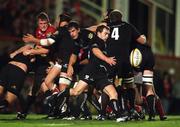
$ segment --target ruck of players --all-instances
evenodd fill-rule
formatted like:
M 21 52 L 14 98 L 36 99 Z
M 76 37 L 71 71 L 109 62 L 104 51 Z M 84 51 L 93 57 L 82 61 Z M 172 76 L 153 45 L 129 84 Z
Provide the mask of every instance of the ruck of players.
M 45 106 L 47 111 L 45 119 L 59 119 L 74 120 L 78 119 L 85 120 L 90 120 L 94 119 L 103 121 L 106 120 L 112 120 L 118 122 L 122 122 L 134 120 L 140 121 L 145 120 L 154 121 L 158 119 L 163 120 L 167 119 L 160 99 L 156 93 L 153 81 L 153 76 L 155 61 L 151 47 L 144 34 L 139 32 L 136 27 L 129 23 L 122 20 L 123 15 L 120 10 L 111 9 L 106 12 L 106 15 L 103 21 L 97 25 L 91 26 L 87 28 L 81 28 L 79 23 L 71 18 L 71 16 L 67 13 L 63 13 L 59 15 L 59 20 L 58 27 L 55 27 L 50 23 L 49 16 L 44 12 L 39 13 L 36 20 L 38 25 L 34 35 L 29 33 L 25 34 L 22 38 L 24 45 L 10 54 L 11 61 L 0 71 L 0 95 L 2 96 L 0 102 L 0 109 L 2 110 L 7 108 L 17 100 L 20 106 L 16 119 L 23 120 L 27 118 L 32 106 L 38 98 L 39 93 L 43 93 L 43 103 Z M 27 75 L 32 72 L 34 73 L 33 80 L 33 88 L 27 93 L 25 99 L 21 93 Z M 91 112 L 90 107 L 94 107 L 97 112 L 96 116 Z

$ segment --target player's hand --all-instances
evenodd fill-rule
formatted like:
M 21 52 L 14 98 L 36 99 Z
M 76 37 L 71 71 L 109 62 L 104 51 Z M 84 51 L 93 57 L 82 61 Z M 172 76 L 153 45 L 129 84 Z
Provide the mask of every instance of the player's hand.
M 34 42 L 35 37 L 31 34 L 26 34 L 28 35 L 24 35 L 22 39 L 23 41 L 27 43 L 32 42 Z
M 106 63 L 107 63 L 112 66 L 115 65 L 116 65 L 116 61 L 115 57 L 107 57 L 106 61 L 105 59 Z
M 15 57 L 17 54 L 18 53 L 14 52 L 10 54 L 10 57 L 11 59 Z

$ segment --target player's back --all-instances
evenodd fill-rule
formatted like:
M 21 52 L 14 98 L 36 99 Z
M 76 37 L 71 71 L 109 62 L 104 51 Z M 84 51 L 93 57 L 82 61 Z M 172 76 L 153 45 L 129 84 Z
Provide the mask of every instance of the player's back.
M 122 23 L 117 23 L 111 24 L 109 25 L 110 29 L 110 36 L 108 40 L 108 52 L 109 56 L 115 56 L 122 59 L 128 58 L 130 50 L 130 48 L 133 38 L 134 34 L 133 36 L 133 31 L 130 24 L 129 24 L 125 22 L 120 22 Z

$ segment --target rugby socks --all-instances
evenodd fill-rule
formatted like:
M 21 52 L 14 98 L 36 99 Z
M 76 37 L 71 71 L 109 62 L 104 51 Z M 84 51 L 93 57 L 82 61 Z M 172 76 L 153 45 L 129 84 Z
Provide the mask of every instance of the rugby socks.
M 57 97 L 56 100 L 57 100 L 56 103 L 55 108 L 54 106 L 53 113 L 54 111 L 56 115 L 59 115 L 61 112 L 61 110 L 65 103 L 68 104 L 68 102 L 70 94 L 70 88 L 67 88 L 57 94 L 53 94 L 58 96 L 55 97 Z
M 81 112 L 84 114 L 87 114 L 85 113 L 87 108 L 89 110 L 87 107 L 86 103 L 87 97 L 87 95 L 88 97 L 87 92 L 84 92 L 80 94 L 77 98 L 77 103 L 76 107 L 77 105 L 76 117 L 80 115 L 80 111 Z
M 149 116 L 152 117 L 150 116 L 154 117 L 155 115 L 155 96 L 153 95 L 148 95 L 146 98 L 149 110 Z
M 156 111 L 158 112 L 160 118 L 164 117 L 165 115 L 164 109 L 160 99 L 158 97 L 155 102 Z
M 103 92 L 101 96 L 101 114 L 102 116 L 106 116 L 106 109 L 109 102 L 109 98 L 108 95 Z
M 135 89 L 131 88 L 127 90 L 127 96 L 129 101 L 130 109 L 135 109 Z
M 120 117 L 120 113 L 118 101 L 119 100 L 113 99 L 111 100 L 110 101 L 110 107 L 112 108 L 114 113 L 115 113 L 117 119 L 118 118 Z
M 35 102 L 36 96 L 32 96 L 28 95 L 27 98 L 27 100 L 24 108 L 22 112 L 23 114 L 27 114 L 32 104 Z
M 88 95 L 92 97 L 88 97 L 88 101 L 93 105 L 100 115 L 101 110 L 101 106 L 99 102 L 98 101 L 97 97 L 93 94 L 94 95 Z
M 58 98 L 63 97 L 69 97 L 70 95 L 70 88 L 67 88 L 57 94 L 57 96 Z

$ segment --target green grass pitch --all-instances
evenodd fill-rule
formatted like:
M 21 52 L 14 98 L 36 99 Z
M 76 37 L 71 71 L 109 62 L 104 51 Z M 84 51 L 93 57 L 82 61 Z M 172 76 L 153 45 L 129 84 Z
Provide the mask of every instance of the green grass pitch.
M 16 115 L 14 114 L 7 114 L 9 115 L 0 114 L 0 127 L 180 127 L 180 116 L 168 116 L 168 119 L 164 121 L 160 121 L 158 117 L 156 117 L 156 121 L 146 121 L 148 120 L 122 122 L 120 123 L 116 123 L 116 121 L 110 120 L 105 121 L 89 120 L 72 120 L 72 121 L 56 119 L 57 120 L 50 120 L 44 119 L 42 118 L 46 116 L 44 115 L 33 115 L 35 114 L 28 115 L 27 119 L 19 121 L 20 120 L 15 120 Z

